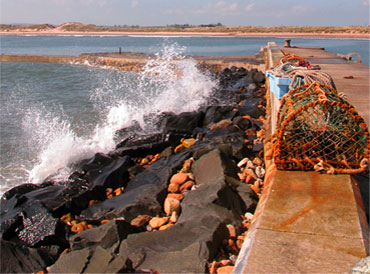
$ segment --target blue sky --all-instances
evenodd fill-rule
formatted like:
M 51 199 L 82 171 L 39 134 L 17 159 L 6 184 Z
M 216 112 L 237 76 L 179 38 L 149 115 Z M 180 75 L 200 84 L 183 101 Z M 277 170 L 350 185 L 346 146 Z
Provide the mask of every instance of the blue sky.
M 56 25 L 70 21 L 103 25 L 134 25 L 147 26 L 175 24 L 191 24 L 196 25 L 200 24 L 219 23 L 229 26 L 247 25 L 270 26 L 295 25 L 293 26 L 316 25 L 338 26 L 343 25 L 369 25 L 369 16 L 370 0 L 230 0 L 104 0 L 0 0 L 1 18 L 1 23 L 48 23 Z

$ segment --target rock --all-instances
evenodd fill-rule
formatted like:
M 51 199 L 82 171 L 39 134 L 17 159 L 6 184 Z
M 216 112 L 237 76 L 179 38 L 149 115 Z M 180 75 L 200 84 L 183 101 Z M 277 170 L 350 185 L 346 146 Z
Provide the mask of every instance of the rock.
M 90 200 L 102 200 L 106 199 L 105 189 L 126 186 L 129 179 L 128 170 L 132 163 L 129 157 L 124 157 L 116 159 L 107 155 L 98 153 L 84 165 L 82 167 L 83 172 L 75 172 L 68 178 L 72 181 L 65 184 L 50 184 L 37 190 L 28 193 L 24 195 L 31 200 L 40 200 L 48 210 L 54 214 L 61 216 L 69 212 L 78 215 L 80 211 L 88 207 Z
M 18 197 L 29 192 L 39 189 L 41 187 L 38 185 L 32 184 L 26 183 L 28 184 L 23 184 L 16 186 L 5 192 L 1 198 L 1 204 L 2 204 L 7 200 L 8 200 L 14 196 L 17 195 L 17 197 Z
M 145 225 L 150 221 L 152 217 L 151 217 L 147 215 L 140 215 L 135 218 L 136 219 L 131 220 L 130 224 L 131 226 L 140 227 Z
M 224 266 L 217 268 L 216 273 L 219 274 L 229 274 L 233 273 L 234 267 L 235 266 Z
M 184 196 L 183 194 L 174 193 L 170 193 L 166 196 L 169 198 L 173 198 L 176 199 L 180 201 L 183 200 Z
M 139 215 L 149 215 L 154 216 L 162 213 L 162 206 L 166 197 L 168 182 L 175 170 L 179 169 L 185 159 L 190 158 L 190 152 L 187 151 L 182 153 L 176 154 L 169 157 L 163 157 L 159 159 L 142 172 L 136 175 L 128 184 L 124 193 L 121 195 L 94 205 L 81 212 L 80 216 L 88 220 L 94 220 L 109 219 L 124 216 L 126 220 L 131 220 L 135 218 Z
M 210 127 L 210 130 L 214 130 L 222 128 L 227 128 L 229 126 L 233 125 L 233 122 L 229 120 L 222 120 L 214 124 Z
M 241 116 L 247 115 L 251 116 L 253 118 L 258 118 L 262 115 L 263 116 L 264 115 L 264 111 L 258 107 L 260 104 L 260 98 L 250 98 L 248 99 L 243 101 L 241 105 L 239 107 L 238 105 L 238 110 Z
M 362 258 L 352 269 L 350 274 L 363 274 L 370 273 L 370 256 L 367 256 L 369 257 Z
M 89 260 L 90 253 L 90 249 L 82 249 L 84 250 L 79 250 L 70 252 L 59 258 L 54 265 L 50 266 L 49 273 L 82 273 L 82 272 Z
M 156 217 L 152 218 L 149 222 L 149 225 L 152 229 L 156 229 L 162 226 L 168 222 L 169 220 L 169 218 L 167 217 Z
M 89 248 L 93 250 L 98 246 L 99 246 L 105 249 L 110 249 L 114 250 L 120 243 L 124 239 L 131 233 L 136 231 L 129 223 L 123 220 L 112 220 L 109 222 L 104 224 L 82 232 L 76 235 L 70 237 L 70 245 L 73 250 L 80 250 L 85 248 Z
M 194 129 L 198 127 L 202 126 L 203 119 L 204 117 L 204 113 L 200 111 L 194 112 L 184 112 L 178 115 L 171 113 L 166 113 L 167 117 L 163 119 L 160 126 L 160 130 L 165 134 L 169 133 L 173 133 L 180 134 L 184 136 L 188 136 L 191 137 Z
M 173 183 L 169 184 L 167 191 L 171 193 L 175 193 L 179 191 L 180 187 L 179 184 L 178 184 Z
M 171 216 L 172 214 L 172 212 L 176 212 L 178 215 L 180 211 L 180 201 L 174 198 L 166 198 L 164 204 L 164 210 L 167 216 Z
M 257 166 L 255 172 L 258 178 L 263 178 L 265 174 L 265 169 L 260 166 Z
M 33 273 L 43 269 L 47 266 L 53 264 L 56 259 L 56 253 L 53 257 L 53 253 L 45 248 L 29 248 L 23 245 L 18 244 L 0 239 L 0 273 Z
M 252 126 L 252 121 L 251 123 L 250 119 L 245 118 L 242 116 L 238 116 L 236 117 L 231 121 L 236 125 L 240 128 L 240 129 L 244 131 L 248 129 Z
M 226 226 L 229 232 L 230 238 L 235 238 L 236 236 L 236 231 L 234 226 L 230 224 L 229 224 Z
M 178 219 L 178 213 L 175 211 L 173 211 L 170 218 L 170 222 L 172 223 L 176 223 Z
M 58 219 L 53 217 L 51 213 L 47 210 L 41 202 L 36 200 L 29 200 L 23 195 L 19 198 L 15 195 L 4 203 L 1 207 L 0 223 L 1 235 L 4 240 L 10 240 L 13 238 L 18 238 L 25 244 L 30 247 L 41 244 L 49 245 L 53 244 L 61 246 L 66 246 L 67 243 L 66 238 L 65 224 Z
M 234 107 L 233 106 L 229 106 L 225 105 L 227 106 L 211 106 L 207 108 L 205 112 L 205 116 L 203 122 L 203 127 L 209 127 L 214 124 L 222 120 L 227 120 L 231 121 L 231 119 L 233 119 L 237 113 L 234 111 Z
M 174 184 L 181 185 L 186 182 L 190 179 L 192 179 L 192 175 L 189 173 L 177 173 L 172 176 L 170 180 L 170 184 Z
M 193 181 L 187 181 L 187 182 L 182 185 L 181 185 L 180 189 L 179 189 L 181 193 L 187 192 L 187 191 L 193 187 L 194 183 Z
M 163 225 L 157 230 L 161 231 L 165 230 L 170 227 L 174 225 L 173 223 L 170 223 Z

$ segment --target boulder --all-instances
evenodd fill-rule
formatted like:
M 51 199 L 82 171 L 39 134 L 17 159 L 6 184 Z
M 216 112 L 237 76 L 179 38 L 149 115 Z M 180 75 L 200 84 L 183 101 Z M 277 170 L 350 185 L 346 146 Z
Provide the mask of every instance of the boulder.
M 230 120 L 236 115 L 236 111 L 234 111 L 234 107 L 225 105 L 226 106 L 212 106 L 207 108 L 205 114 L 204 120 L 203 121 L 203 125 L 204 127 L 208 127 L 212 125 L 213 124 L 225 119 Z
M 75 235 L 71 236 L 69 239 L 70 245 L 72 250 L 78 250 L 86 248 L 94 249 L 98 246 L 105 249 L 109 250 L 114 251 L 115 249 L 123 239 L 127 238 L 128 234 L 138 231 L 127 222 L 123 220 L 112 220 L 107 223 L 84 231 Z
M 125 191 L 122 195 L 104 201 L 93 205 L 82 212 L 81 217 L 90 220 L 113 219 L 111 218 L 124 217 L 128 222 L 139 215 L 149 215 L 154 216 L 158 214 L 162 214 L 163 204 L 167 190 L 169 180 L 175 170 L 180 168 L 184 160 L 185 160 L 191 157 L 191 151 L 187 151 L 182 153 L 176 154 L 169 157 L 165 157 L 161 158 L 151 165 L 144 171 L 138 174 L 129 182 Z
M 67 253 L 62 256 L 51 266 L 50 265 L 49 273 L 82 273 L 86 266 L 89 261 L 89 257 L 91 256 L 91 252 L 90 250 L 86 248 L 86 249 L 74 251 Z
M 52 251 L 45 248 L 31 248 L 11 242 L 0 239 L 0 273 L 35 273 L 39 271 L 52 264 L 56 259 Z
M 2 239 L 7 240 L 17 239 L 21 241 L 27 246 L 51 245 L 53 244 L 61 246 L 67 246 L 65 224 L 53 216 L 44 206 L 39 200 L 31 200 L 24 196 L 18 198 L 14 196 L 2 205 L 0 219 L 1 227 L 0 225 Z
M 201 126 L 203 121 L 204 113 L 201 111 L 197 111 L 195 112 L 184 112 L 177 115 L 173 114 L 168 115 L 161 123 L 160 130 L 164 133 L 175 133 L 184 135 L 184 137 L 191 137 L 195 128 Z

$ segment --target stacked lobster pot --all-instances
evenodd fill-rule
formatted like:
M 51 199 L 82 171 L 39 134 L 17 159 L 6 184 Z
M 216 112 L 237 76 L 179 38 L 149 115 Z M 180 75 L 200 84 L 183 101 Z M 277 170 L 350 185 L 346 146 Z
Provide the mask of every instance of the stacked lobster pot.
M 369 133 L 366 124 L 361 116 L 357 113 L 352 105 L 347 102 L 345 98 L 338 93 L 332 84 L 326 85 L 317 81 L 306 83 L 300 83 L 297 88 L 292 89 L 282 97 L 276 125 L 276 131 L 273 137 L 273 156 L 276 167 L 283 170 L 314 170 L 331 174 L 352 174 L 365 172 L 368 168 L 370 144 Z

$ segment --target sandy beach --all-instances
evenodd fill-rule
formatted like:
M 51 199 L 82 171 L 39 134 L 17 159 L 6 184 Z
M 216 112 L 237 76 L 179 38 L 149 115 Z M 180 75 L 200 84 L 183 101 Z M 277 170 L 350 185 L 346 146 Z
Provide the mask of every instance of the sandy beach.
M 7 31 L 0 31 L 0 35 L 72 35 L 95 36 L 102 36 L 106 35 L 117 36 L 130 36 L 128 35 L 136 36 L 196 36 L 203 37 L 201 36 L 224 37 L 286 37 L 288 38 L 293 37 L 316 38 L 330 38 L 353 39 L 370 39 L 370 34 L 362 33 L 312 33 L 306 32 L 302 33 L 282 32 L 268 32 L 264 33 L 260 32 L 259 33 L 255 32 L 256 33 L 251 32 L 247 33 L 243 32 L 189 32 L 185 31 L 181 32 L 166 32 L 162 31 L 154 32 L 145 32 L 147 31 L 140 32 L 136 31 L 118 32 L 107 31 L 101 32 L 86 32 L 66 31 L 55 29 L 50 30 L 30 31 L 11 30 Z

